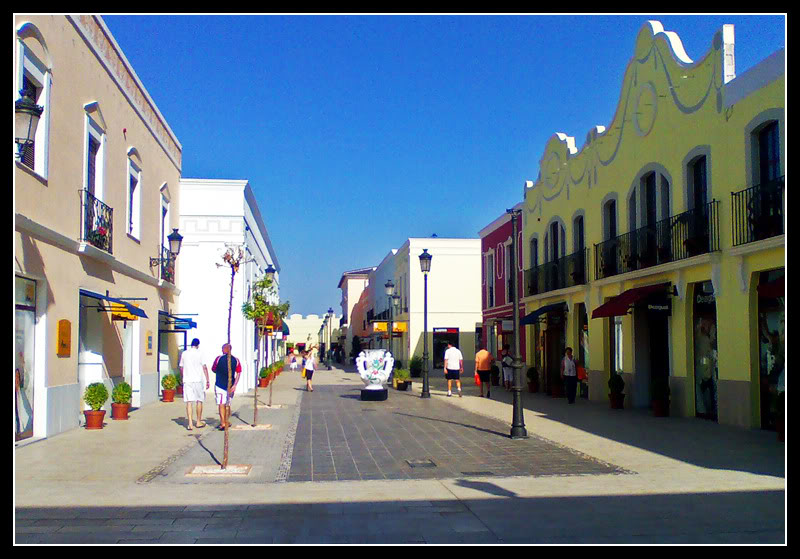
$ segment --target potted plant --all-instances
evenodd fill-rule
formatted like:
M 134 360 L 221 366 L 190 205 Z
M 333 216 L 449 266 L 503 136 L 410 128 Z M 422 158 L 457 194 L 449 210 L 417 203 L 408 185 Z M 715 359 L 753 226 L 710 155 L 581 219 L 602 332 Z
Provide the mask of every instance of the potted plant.
M 175 372 L 176 382 L 177 380 L 176 391 L 177 395 L 182 396 L 183 394 L 183 388 L 182 375 L 180 372 L 176 373 Z
M 132 388 L 128 383 L 124 381 L 114 387 L 111 394 L 112 402 L 112 419 L 117 420 L 127 420 L 132 396 Z
M 653 413 L 655 417 L 669 417 L 670 392 L 669 381 L 667 376 L 661 376 L 661 375 L 652 379 L 652 403 Z
M 163 377 L 161 381 L 162 389 L 162 401 L 167 402 L 173 402 L 174 400 L 175 391 L 177 384 L 177 378 L 172 374 L 168 374 Z
M 532 366 L 528 368 L 526 375 L 527 375 L 528 382 L 529 392 L 534 393 L 538 392 L 539 388 L 539 378 L 537 368 Z
M 621 375 L 612 371 L 608 384 L 610 391 L 609 397 L 610 403 L 612 409 L 624 409 L 624 396 L 623 391 L 625 383 Z
M 409 366 L 410 376 L 416 378 L 422 376 L 423 361 L 420 356 L 415 356 L 410 359 Z
M 269 369 L 266 367 L 262 367 L 259 373 L 259 387 L 264 388 L 268 386 L 269 380 Z
M 410 379 L 410 371 L 407 369 L 395 369 L 393 375 L 395 387 L 397 390 L 406 391 L 412 383 Z
M 105 385 L 101 382 L 91 384 L 86 387 L 83 399 L 86 404 L 92 409 L 84 411 L 86 422 L 86 429 L 102 429 L 105 410 L 101 409 L 109 397 L 108 392 Z
M 500 382 L 500 370 L 497 365 L 493 364 L 491 368 L 491 386 L 499 386 Z

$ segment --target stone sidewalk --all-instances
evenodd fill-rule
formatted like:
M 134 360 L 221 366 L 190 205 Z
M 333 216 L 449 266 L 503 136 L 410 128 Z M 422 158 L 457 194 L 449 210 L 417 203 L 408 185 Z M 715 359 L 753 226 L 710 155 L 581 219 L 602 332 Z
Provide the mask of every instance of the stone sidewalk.
M 19 446 L 15 451 L 15 543 L 675 543 L 785 543 L 785 449 L 772 433 L 730 428 L 702 420 L 653 417 L 643 410 L 610 410 L 607 404 L 581 401 L 572 406 L 541 394 L 524 394 L 525 422 L 531 439 L 566 449 L 569 453 L 631 472 L 582 475 L 503 475 L 453 470 L 454 476 L 429 479 L 395 479 L 282 482 L 292 470 L 301 410 L 327 405 L 321 396 L 343 395 L 361 385 L 354 372 L 321 370 L 314 376 L 315 393 L 304 393 L 302 380 L 287 371 L 273 384 L 274 409 L 259 412 L 259 422 L 274 426 L 265 432 L 231 432 L 231 465 L 247 459 L 264 466 L 250 482 L 185 478 L 183 467 L 192 463 L 215 464 L 221 455 L 221 433 L 214 431 L 216 407 L 206 402 L 204 434 L 186 432 L 183 402 L 155 403 L 133 412 L 128 422 L 110 421 L 101 432 L 78 429 L 48 439 Z M 419 382 L 407 393 L 390 390 L 389 403 L 410 422 L 428 419 L 431 425 L 450 420 L 498 443 L 532 441 L 509 441 L 502 428 L 510 429 L 510 394 L 495 387 L 491 400 L 476 397 L 477 388 L 464 383 L 465 397 L 445 398 L 442 378 L 432 374 L 432 399 L 425 404 L 435 415 L 419 417 Z M 234 408 L 244 424 L 252 412 L 252 395 L 236 398 Z M 572 474 L 565 463 L 562 474 Z

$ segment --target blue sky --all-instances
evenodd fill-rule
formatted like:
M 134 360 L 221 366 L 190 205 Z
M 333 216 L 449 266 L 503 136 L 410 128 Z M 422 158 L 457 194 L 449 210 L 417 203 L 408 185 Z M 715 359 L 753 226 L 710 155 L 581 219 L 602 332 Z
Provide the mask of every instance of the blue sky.
M 654 19 L 679 35 L 690 59 L 698 60 L 710 49 L 713 35 L 725 23 L 735 24 L 735 67 L 738 75 L 785 45 L 785 17 L 740 15 L 520 16 L 153 16 L 106 15 L 102 17 L 183 146 L 183 177 L 248 179 L 256 195 L 281 267 L 281 299 L 291 301 L 291 312 L 321 314 L 330 307 L 340 314 L 338 282 L 343 271 L 375 265 L 409 237 L 476 237 L 479 230 L 522 199 L 523 181 L 536 179 L 545 142 L 557 131 L 574 136 L 579 148 L 591 126 L 609 124 L 616 109 L 625 68 L 633 54 L 636 36 L 647 20 Z

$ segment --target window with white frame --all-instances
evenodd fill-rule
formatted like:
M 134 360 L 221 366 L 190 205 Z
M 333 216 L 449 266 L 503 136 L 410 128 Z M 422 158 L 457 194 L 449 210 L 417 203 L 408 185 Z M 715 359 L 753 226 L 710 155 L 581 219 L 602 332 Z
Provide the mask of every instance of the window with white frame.
M 505 250 L 504 259 L 504 272 L 506 280 L 506 293 L 505 297 L 506 303 L 511 302 L 513 277 L 511 272 L 512 258 L 511 243 L 505 245 L 504 250 Z
M 128 221 L 126 230 L 129 235 L 138 240 L 140 239 L 141 217 L 141 169 L 129 157 L 128 162 L 128 177 L 127 200 L 127 213 Z
M 89 114 L 86 115 L 86 127 L 84 153 L 84 167 L 85 171 L 84 180 L 84 187 L 91 195 L 100 200 L 104 199 L 104 167 L 106 136 L 105 132 L 100 124 Z
M 41 115 L 33 143 L 25 146 L 22 152 L 20 162 L 31 169 L 43 178 L 47 178 L 48 162 L 48 142 L 51 87 L 50 71 L 43 62 L 39 60 L 23 42 L 19 41 L 16 83 L 16 99 L 22 98 L 22 92 L 26 92 L 36 104 L 44 108 Z M 18 149 L 15 143 L 14 150 Z
M 494 307 L 494 296 L 495 274 L 494 253 L 490 252 L 486 258 L 487 297 L 487 308 Z

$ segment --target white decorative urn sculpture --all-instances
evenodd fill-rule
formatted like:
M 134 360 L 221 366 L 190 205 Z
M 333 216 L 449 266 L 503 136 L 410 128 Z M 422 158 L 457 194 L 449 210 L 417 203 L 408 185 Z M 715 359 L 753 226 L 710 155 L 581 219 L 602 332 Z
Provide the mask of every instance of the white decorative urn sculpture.
M 384 349 L 370 349 L 366 350 L 362 350 L 356 360 L 357 368 L 366 387 L 362 391 L 362 400 L 385 400 L 388 396 L 388 390 L 383 386 L 388 380 L 393 368 L 394 360 L 390 352 Z

